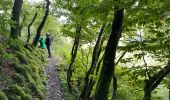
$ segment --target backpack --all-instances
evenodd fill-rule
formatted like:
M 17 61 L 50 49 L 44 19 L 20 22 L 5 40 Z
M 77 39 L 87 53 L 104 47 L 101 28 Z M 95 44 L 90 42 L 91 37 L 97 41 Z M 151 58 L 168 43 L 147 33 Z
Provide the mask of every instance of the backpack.
M 52 42 L 53 41 L 51 37 L 47 37 L 46 40 L 45 44 L 48 46 L 50 46 Z

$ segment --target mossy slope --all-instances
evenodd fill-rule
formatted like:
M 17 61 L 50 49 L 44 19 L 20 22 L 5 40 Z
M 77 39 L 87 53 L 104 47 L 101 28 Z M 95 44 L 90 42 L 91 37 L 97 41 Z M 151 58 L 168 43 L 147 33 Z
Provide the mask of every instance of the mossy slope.
M 31 99 L 38 100 L 42 100 L 44 99 L 45 89 L 45 81 L 44 64 L 45 60 L 44 57 L 44 51 L 38 48 L 32 49 L 31 48 L 27 49 L 24 47 L 24 43 L 22 41 L 18 40 L 13 40 L 9 39 L 11 40 L 0 40 L 0 100 L 33 100 Z

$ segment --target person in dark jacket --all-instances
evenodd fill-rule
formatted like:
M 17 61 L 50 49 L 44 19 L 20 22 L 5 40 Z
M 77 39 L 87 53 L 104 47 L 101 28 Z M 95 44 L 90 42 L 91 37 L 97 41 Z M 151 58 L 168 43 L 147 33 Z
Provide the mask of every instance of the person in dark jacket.
M 45 42 L 48 52 L 49 57 L 48 55 L 49 59 L 52 55 L 51 56 L 51 51 L 50 47 L 53 40 L 51 36 L 50 37 L 50 33 L 47 32 L 46 35 L 46 42 Z

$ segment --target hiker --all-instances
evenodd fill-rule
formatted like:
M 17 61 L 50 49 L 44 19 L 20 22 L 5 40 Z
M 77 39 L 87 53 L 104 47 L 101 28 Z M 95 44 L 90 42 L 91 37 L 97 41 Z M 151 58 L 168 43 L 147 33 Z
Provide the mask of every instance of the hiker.
M 47 32 L 46 35 L 46 42 L 45 43 L 47 47 L 49 57 L 48 55 L 49 59 L 51 56 L 51 52 L 50 47 L 53 40 L 52 37 L 51 37 L 49 32 Z
M 40 37 L 39 44 L 40 42 L 40 48 L 45 49 L 46 47 L 45 41 L 46 43 L 46 41 L 44 37 Z

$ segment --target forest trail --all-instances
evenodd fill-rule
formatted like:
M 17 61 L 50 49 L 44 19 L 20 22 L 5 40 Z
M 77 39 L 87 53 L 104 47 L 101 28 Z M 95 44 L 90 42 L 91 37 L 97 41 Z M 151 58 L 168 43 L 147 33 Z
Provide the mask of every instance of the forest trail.
M 49 61 L 49 63 L 46 68 L 47 80 L 47 87 L 46 85 L 47 90 L 45 100 L 64 100 L 63 96 L 63 92 L 61 92 L 60 86 L 59 79 L 56 69 L 55 65 L 56 65 L 57 62 L 55 58 L 53 57 L 48 59 Z

